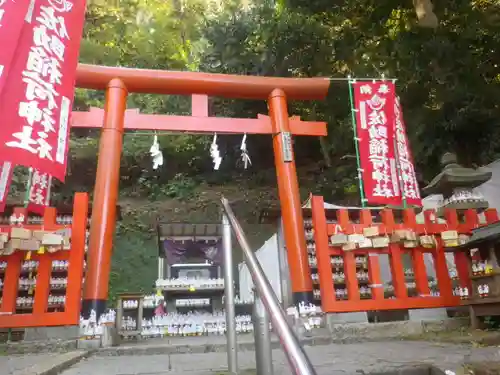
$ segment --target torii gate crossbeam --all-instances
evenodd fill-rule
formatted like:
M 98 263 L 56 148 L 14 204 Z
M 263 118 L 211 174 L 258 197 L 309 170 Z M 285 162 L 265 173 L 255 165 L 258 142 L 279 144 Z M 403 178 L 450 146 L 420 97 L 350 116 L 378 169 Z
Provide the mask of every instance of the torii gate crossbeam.
M 161 131 L 177 133 L 207 133 L 230 134 L 273 134 L 272 126 L 269 116 L 258 115 L 257 119 L 241 118 L 228 118 L 201 116 L 186 116 L 164 115 L 140 114 L 138 110 L 132 109 L 127 109 L 125 115 L 124 130 L 140 130 Z M 102 128 L 104 119 L 104 110 L 97 108 L 90 108 L 90 111 L 73 111 L 71 118 L 71 127 L 76 128 Z M 290 117 L 289 121 L 291 134 L 301 136 L 326 136 L 326 125 L 322 122 L 310 122 L 302 121 L 297 117 Z
M 326 123 L 303 122 L 296 118 L 288 118 L 287 99 L 302 100 L 325 99 L 331 82 L 325 78 L 273 78 L 185 72 L 177 72 L 80 65 L 77 71 L 76 86 L 81 88 L 106 90 L 105 111 L 73 112 L 72 127 L 100 127 L 98 122 L 102 120 L 102 127 L 91 224 L 88 262 L 82 310 L 85 317 L 94 309 L 98 315 L 104 311 L 107 298 L 113 239 L 116 217 L 116 205 L 118 197 L 120 161 L 124 129 L 149 129 L 211 133 L 216 132 L 272 134 L 279 194 L 282 210 L 284 234 L 287 251 L 292 290 L 295 303 L 313 301 L 312 284 L 307 254 L 300 197 L 290 134 L 303 135 L 326 135 Z M 151 93 L 173 95 L 193 95 L 193 117 L 176 116 L 142 115 L 125 109 L 128 92 Z M 260 116 L 256 119 L 223 119 L 208 117 L 208 96 L 267 100 L 270 116 Z M 145 125 L 147 121 L 151 121 L 150 125 Z

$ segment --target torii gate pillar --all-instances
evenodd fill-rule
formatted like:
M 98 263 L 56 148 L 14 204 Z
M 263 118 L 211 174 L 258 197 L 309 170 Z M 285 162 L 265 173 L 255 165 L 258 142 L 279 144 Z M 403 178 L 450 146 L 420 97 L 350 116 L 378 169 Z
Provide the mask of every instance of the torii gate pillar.
M 291 139 L 286 94 L 282 89 L 274 89 L 269 97 L 268 104 L 273 131 L 273 145 L 280 203 L 283 221 L 283 229 L 290 271 L 293 296 L 294 303 L 298 305 L 300 302 L 313 303 L 312 281 L 308 261 L 301 203 L 296 169 Z
M 90 227 L 89 247 L 82 305 L 83 316 L 87 319 L 93 309 L 96 313 L 97 320 L 105 310 L 108 297 L 109 277 L 111 269 L 111 259 L 113 247 L 113 240 L 116 223 L 116 209 L 119 193 L 120 163 L 122 148 L 127 94 L 127 89 L 121 79 L 113 79 L 109 82 L 106 92 L 104 121 L 100 139 L 95 187 L 94 186 L 93 209 Z

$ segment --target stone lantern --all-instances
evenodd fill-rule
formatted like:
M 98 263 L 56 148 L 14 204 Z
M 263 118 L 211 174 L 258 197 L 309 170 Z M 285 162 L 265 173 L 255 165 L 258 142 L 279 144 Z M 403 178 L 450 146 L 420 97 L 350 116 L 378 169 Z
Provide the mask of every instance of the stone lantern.
M 437 208 L 438 215 L 442 215 L 445 208 L 455 209 L 459 210 L 474 209 L 481 211 L 488 208 L 488 203 L 481 194 L 473 191 L 473 189 L 481 185 L 491 179 L 493 173 L 483 171 L 476 169 L 464 167 L 458 164 L 456 154 L 450 153 L 445 153 L 441 159 L 441 164 L 443 169 L 427 186 L 422 189 L 422 197 L 434 194 L 443 194 L 443 201 L 441 206 Z

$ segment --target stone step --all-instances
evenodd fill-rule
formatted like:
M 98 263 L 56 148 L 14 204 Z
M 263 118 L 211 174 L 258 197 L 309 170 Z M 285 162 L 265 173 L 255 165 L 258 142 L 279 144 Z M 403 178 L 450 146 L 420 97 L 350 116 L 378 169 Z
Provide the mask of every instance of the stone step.
M 89 353 L 84 351 L 72 351 L 72 352 L 48 354 L 35 354 L 6 356 L 0 357 L 0 366 L 2 375 L 57 375 L 76 364 L 83 359 L 88 356 Z
M 361 375 L 365 374 L 384 375 L 440 375 L 446 370 L 450 370 L 459 375 L 464 375 L 463 364 L 475 362 L 491 363 L 500 361 L 500 354 L 498 348 L 476 348 L 457 345 L 436 344 L 423 342 L 386 341 L 388 342 L 377 342 L 349 344 L 333 344 L 304 347 L 318 375 Z M 83 360 L 65 371 L 61 375 L 213 375 L 225 375 L 227 371 L 227 352 L 210 352 L 208 353 L 193 353 L 105 356 L 97 355 Z M 275 349 L 272 353 L 274 375 L 290 375 L 291 371 L 286 357 L 282 350 Z M 238 356 L 239 369 L 244 370 L 241 375 L 255 375 L 255 354 L 250 351 L 239 351 Z
M 226 352 L 226 340 L 225 336 L 201 336 L 197 337 L 172 337 L 160 339 L 151 339 L 134 342 L 123 342 L 117 347 L 103 348 L 93 354 L 96 356 L 126 356 L 149 355 L 170 355 L 192 353 L 211 353 Z M 327 345 L 332 343 L 332 338 L 328 333 L 321 335 L 317 334 L 313 336 L 304 338 L 299 341 L 306 346 Z M 254 336 L 250 334 L 238 335 L 237 340 L 238 346 L 238 350 L 243 352 L 255 350 Z M 281 346 L 278 338 L 274 334 L 271 340 L 271 345 L 273 349 L 279 349 Z

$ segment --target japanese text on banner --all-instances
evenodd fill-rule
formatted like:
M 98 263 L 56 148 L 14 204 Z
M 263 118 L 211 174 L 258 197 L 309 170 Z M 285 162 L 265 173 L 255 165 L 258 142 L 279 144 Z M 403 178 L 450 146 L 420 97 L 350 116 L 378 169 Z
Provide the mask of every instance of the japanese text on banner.
M 12 163 L 8 162 L 4 162 L 1 167 L 0 174 L 0 212 L 4 212 L 10 187 L 12 179 L 13 171 L 13 167 Z
M 52 179 L 51 176 L 46 173 L 42 173 L 36 169 L 32 171 L 30 184 L 29 187 L 28 205 L 27 206 L 28 211 L 43 215 L 46 207 L 50 206 L 50 199 Z
M 400 106 L 399 98 L 396 97 L 394 107 L 394 115 L 395 119 L 394 124 L 394 135 L 396 140 L 397 150 L 397 156 L 399 168 L 399 174 L 403 196 L 407 204 L 413 206 L 422 206 L 422 202 L 420 194 L 413 161 L 404 122 L 401 105 Z
M 25 19 L 29 10 L 30 0 L 0 0 L 0 85 L 0 97 L 14 56 L 18 45 Z
M 402 201 L 397 172 L 395 147 L 393 134 L 394 130 L 394 115 L 395 87 L 392 82 L 384 81 L 369 82 L 364 80 L 352 83 L 354 94 L 354 104 L 356 112 L 356 126 L 359 148 L 360 166 L 362 170 L 361 175 L 363 182 L 365 197 L 368 204 L 401 205 Z
M 15 57 L 9 72 L 3 92 L 0 110 L 3 122 L 4 130 L 0 135 L 0 159 L 35 168 L 41 173 L 47 173 L 63 181 L 66 171 L 69 128 L 69 119 L 73 98 L 75 77 L 85 12 L 85 1 L 53 0 L 37 0 L 31 14 L 31 22 L 24 25 Z

